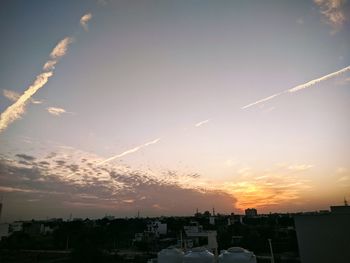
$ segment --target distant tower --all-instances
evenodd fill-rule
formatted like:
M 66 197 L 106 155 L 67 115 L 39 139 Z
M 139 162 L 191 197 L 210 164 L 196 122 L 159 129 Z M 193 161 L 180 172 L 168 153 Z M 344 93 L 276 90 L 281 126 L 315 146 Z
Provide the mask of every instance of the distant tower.
M 344 198 L 344 206 L 348 206 L 348 203 L 345 197 Z M 1 215 L 1 211 L 0 213 Z
M 1 219 L 2 214 L 3 200 L 3 196 L 1 196 L 0 203 L 0 221 Z
M 137 218 L 140 218 L 140 211 L 138 210 Z
M 213 211 L 212 215 L 215 216 L 215 207 L 213 207 L 212 211 Z

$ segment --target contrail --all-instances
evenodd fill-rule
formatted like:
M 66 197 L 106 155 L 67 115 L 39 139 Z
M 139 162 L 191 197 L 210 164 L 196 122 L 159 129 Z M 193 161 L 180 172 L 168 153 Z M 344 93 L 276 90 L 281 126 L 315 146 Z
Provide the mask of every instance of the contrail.
M 340 70 L 329 74 L 324 76 L 317 79 L 312 80 L 304 84 L 299 85 L 288 90 L 288 92 L 295 92 L 303 89 L 308 88 L 318 83 L 319 82 L 324 81 L 331 78 L 335 77 L 346 72 L 350 70 L 350 66 L 349 66 Z
M 245 106 L 241 107 L 241 109 L 245 109 L 260 103 L 270 100 L 286 92 L 280 92 L 265 98 L 249 104 Z
M 69 46 L 74 40 L 72 37 L 66 37 L 57 44 L 50 54 L 50 56 L 52 59 L 56 59 L 56 60 L 65 55 Z
M 279 93 L 277 93 L 268 97 L 265 98 L 241 107 L 241 109 L 245 109 L 250 107 L 270 100 L 276 97 L 285 93 L 291 93 L 299 91 L 310 87 L 318 83 L 329 79 L 335 77 L 348 71 L 350 71 L 350 66 L 348 66 L 338 71 L 337 71 L 321 77 L 310 81 L 303 84 L 298 85 L 294 87 Z
M 208 119 L 197 123 L 193 126 L 198 127 L 199 127 L 203 125 L 208 123 L 210 120 L 211 119 Z
M 113 156 L 98 163 L 96 164 L 99 165 L 100 165 L 118 158 L 120 158 L 124 156 L 138 151 L 150 145 L 158 143 L 160 140 L 160 138 L 158 138 L 156 139 L 151 141 L 133 148 L 123 152 L 117 155 Z
M 49 72 L 44 72 L 40 74 L 36 77 L 36 79 L 32 85 L 24 92 L 17 101 L 6 109 L 0 116 L 0 132 L 4 131 L 8 126 L 11 123 L 22 116 L 25 111 L 25 107 L 28 101 L 31 97 L 33 95 L 48 82 L 48 80 L 53 74 L 52 70 Z
M 50 55 L 51 59 L 46 63 L 43 68 L 44 72 L 40 73 L 36 78 L 33 84 L 29 86 L 29 88 L 10 106 L 0 115 L 0 133 L 6 129 L 10 123 L 14 122 L 15 120 L 19 118 L 24 114 L 26 105 L 30 101 L 32 96 L 41 88 L 48 82 L 49 78 L 53 76 L 53 67 L 61 57 L 65 55 L 68 47 L 70 43 L 72 43 L 73 39 L 69 37 L 66 37 L 57 44 L 52 51 Z M 47 66 L 48 62 L 51 66 Z

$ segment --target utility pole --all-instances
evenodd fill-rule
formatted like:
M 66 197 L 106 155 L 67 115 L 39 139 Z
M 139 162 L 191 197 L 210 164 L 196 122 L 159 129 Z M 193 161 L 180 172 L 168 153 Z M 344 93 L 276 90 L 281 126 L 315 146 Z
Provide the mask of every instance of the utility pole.
M 270 249 L 271 257 L 271 263 L 274 263 L 274 258 L 272 246 L 271 239 L 268 239 Z
M 69 248 L 69 236 L 67 236 L 66 243 L 66 250 L 70 249 Z
M 3 195 L 1 195 L 0 202 L 0 221 L 2 217 L 3 200 Z
M 180 230 L 180 240 L 181 246 L 180 244 L 182 250 L 183 248 L 183 241 L 182 230 Z

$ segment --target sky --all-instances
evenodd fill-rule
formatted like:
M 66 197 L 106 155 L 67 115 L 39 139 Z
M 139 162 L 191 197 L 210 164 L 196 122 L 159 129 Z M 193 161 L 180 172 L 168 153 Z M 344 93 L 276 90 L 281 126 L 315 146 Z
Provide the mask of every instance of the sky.
M 101 217 L 107 214 L 121 217 L 138 215 L 149 216 L 191 215 L 198 209 L 203 212 L 213 208 L 220 213 L 243 213 L 245 208 L 256 207 L 259 213 L 312 211 L 343 203 L 344 198 L 350 199 L 350 88 L 350 2 L 345 0 L 265 1 L 211 1 L 207 0 L 189 1 L 136 1 L 84 0 L 79 1 L 7 0 L 2 2 L 0 10 L 0 31 L 2 36 L 0 54 L 0 193 L 3 203 L 2 220 L 37 219 L 51 217 Z

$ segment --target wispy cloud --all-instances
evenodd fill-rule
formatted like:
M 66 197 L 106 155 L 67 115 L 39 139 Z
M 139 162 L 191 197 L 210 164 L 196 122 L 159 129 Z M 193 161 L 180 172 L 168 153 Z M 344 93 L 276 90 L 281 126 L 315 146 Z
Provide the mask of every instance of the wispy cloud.
M 92 14 L 90 13 L 86 13 L 88 14 L 83 15 L 80 20 L 80 23 L 82 27 L 83 27 L 85 31 L 88 31 L 88 23 L 91 19 L 92 18 Z
M 4 89 L 3 92 L 4 97 L 5 97 L 11 101 L 13 102 L 18 100 L 20 96 L 20 94 L 14 91 Z
M 10 106 L 0 115 L 0 132 L 4 131 L 8 126 L 9 124 L 18 119 L 25 113 L 25 108 L 28 102 L 30 102 L 32 96 L 41 88 L 48 82 L 49 78 L 53 76 L 53 70 L 49 67 L 45 67 L 46 63 L 45 62 L 44 69 L 45 72 L 40 73 L 36 78 L 33 84 L 29 86 L 29 88 Z M 63 56 L 66 54 L 69 44 L 71 44 L 73 40 L 71 37 L 66 37 L 57 44 L 52 51 L 50 55 L 51 59 L 47 62 L 53 61 L 57 61 L 54 64 Z
M 57 116 L 59 116 L 64 113 L 68 113 L 67 112 L 65 109 L 56 107 L 48 107 L 47 110 L 50 114 Z
M 160 140 L 160 138 L 158 138 L 156 139 L 151 141 L 133 148 L 125 151 L 119 154 L 106 159 L 96 164 L 98 165 L 105 164 L 103 163 L 109 162 L 115 159 L 120 158 L 129 154 L 134 153 L 144 148 L 153 144 L 155 144 L 159 142 Z
M 314 2 L 320 9 L 321 14 L 323 15 L 326 20 L 326 22 L 332 26 L 336 31 L 340 29 L 347 19 L 344 10 L 344 6 L 346 2 L 346 0 L 314 0 Z
M 309 164 L 298 164 L 294 165 L 290 165 L 287 167 L 289 170 L 296 171 L 304 171 L 309 169 L 313 167 L 313 165 Z
M 338 177 L 337 182 L 345 182 L 350 180 L 350 176 L 343 176 L 339 178 Z
M 5 97 L 11 101 L 13 102 L 17 101 L 20 97 L 21 95 L 18 93 L 14 91 L 4 89 L 3 92 L 4 97 Z M 30 100 L 31 103 L 36 104 L 41 104 L 42 102 L 43 101 L 33 99 L 32 97 Z
M 347 172 L 348 170 L 345 168 L 343 167 L 339 167 L 336 169 L 336 173 L 339 174 L 343 174 Z
M 201 126 L 206 124 L 210 122 L 210 119 L 206 119 L 208 120 L 201 121 L 195 124 L 194 126 L 197 127 L 201 127 Z
M 66 37 L 57 44 L 54 48 L 50 54 L 50 56 L 52 59 L 56 59 L 56 60 L 60 58 L 66 54 L 69 46 L 73 41 L 73 38 L 71 37 Z
M 347 72 L 350 71 L 350 66 L 348 66 L 344 68 L 335 72 L 331 73 L 316 79 L 314 79 L 310 81 L 303 84 L 301 84 L 289 89 L 282 92 L 277 93 L 265 98 L 259 100 L 241 107 L 241 109 L 246 109 L 255 105 L 274 99 L 276 97 L 286 93 L 293 93 L 304 89 L 309 88 L 320 82 L 327 80 Z
M 57 62 L 57 60 L 50 60 L 48 61 L 44 64 L 43 69 L 45 71 L 47 71 L 55 69 L 55 66 Z

